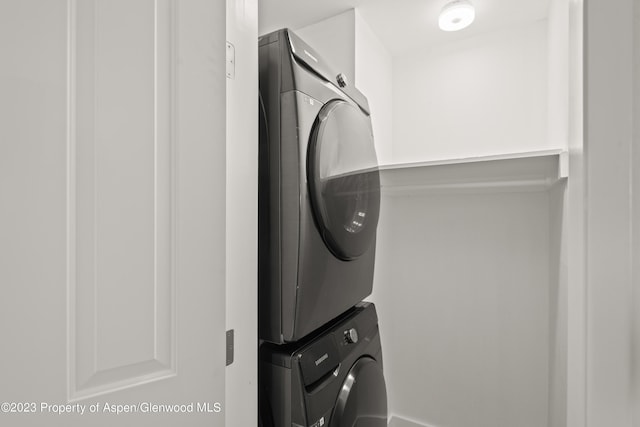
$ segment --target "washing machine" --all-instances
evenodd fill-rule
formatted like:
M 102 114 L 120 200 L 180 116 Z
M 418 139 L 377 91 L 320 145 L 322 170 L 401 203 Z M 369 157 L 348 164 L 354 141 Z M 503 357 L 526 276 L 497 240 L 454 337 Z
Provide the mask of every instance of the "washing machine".
M 367 99 L 338 71 L 333 70 L 314 49 L 305 43 L 290 30 L 284 29 L 261 37 L 259 44 L 260 125 L 259 162 L 259 334 L 261 339 L 276 343 L 295 342 L 302 338 L 355 305 L 371 293 L 374 269 L 376 232 L 380 205 L 380 179 Z
M 376 311 L 373 303 L 361 303 L 320 332 L 313 334 L 301 343 L 281 345 L 265 344 L 261 347 L 259 373 L 259 406 L 262 427 L 387 427 L 387 397 L 382 365 L 382 356 Z

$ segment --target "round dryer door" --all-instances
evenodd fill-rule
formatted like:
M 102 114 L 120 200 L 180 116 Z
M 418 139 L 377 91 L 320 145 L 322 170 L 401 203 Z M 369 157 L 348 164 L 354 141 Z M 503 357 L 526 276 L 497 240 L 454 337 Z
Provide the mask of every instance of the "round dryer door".
M 326 244 L 333 254 L 343 260 L 353 260 L 364 254 L 375 240 L 380 206 L 380 181 L 376 153 L 369 118 L 357 107 L 345 101 L 335 100 L 324 105 L 315 121 L 309 146 L 307 169 L 311 200 L 316 221 Z
M 344 382 L 337 400 L 330 425 L 334 427 L 387 427 L 387 402 L 386 387 L 382 370 L 376 361 L 369 357 L 361 357 L 352 367 Z

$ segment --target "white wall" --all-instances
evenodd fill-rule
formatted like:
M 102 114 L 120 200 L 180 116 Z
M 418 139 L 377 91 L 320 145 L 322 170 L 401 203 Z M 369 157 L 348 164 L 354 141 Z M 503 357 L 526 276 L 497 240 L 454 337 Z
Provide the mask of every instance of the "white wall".
M 393 148 L 394 162 L 410 162 L 555 148 L 547 138 L 547 25 L 545 20 L 528 26 L 508 29 L 436 46 L 422 52 L 413 52 L 394 61 L 393 80 L 394 99 Z
M 375 287 L 380 315 L 390 413 L 431 426 L 547 426 L 549 337 L 549 195 L 545 192 L 528 193 L 464 194 L 431 194 L 384 198 Z
M 633 178 L 633 211 L 634 215 L 633 238 L 633 262 L 634 308 L 633 362 L 634 382 L 632 392 L 632 397 L 634 404 L 634 427 L 640 425 L 640 227 L 637 222 L 638 214 L 640 210 L 640 172 L 637 165 L 640 165 L 640 77 L 640 23 L 640 0 L 635 0 L 634 5 L 634 112 L 633 162 L 636 167 L 632 170 Z
M 568 239 L 576 237 L 576 229 L 569 224 L 579 213 L 581 181 L 577 180 L 569 191 L 563 181 L 546 193 L 483 196 L 479 195 L 421 196 L 408 198 L 386 197 L 381 222 L 374 296 L 383 319 L 381 327 L 384 346 L 394 349 L 385 353 L 390 409 L 400 424 L 403 417 L 423 425 L 545 425 L 554 427 L 567 426 L 570 289 L 569 265 L 580 268 L 580 242 L 569 248 Z M 550 3 L 549 18 L 526 27 L 513 28 L 439 46 L 394 59 L 393 82 L 393 162 L 406 162 L 569 147 L 570 136 L 577 140 L 572 157 L 579 160 L 581 153 L 581 135 L 572 135 L 571 114 L 581 114 L 570 109 L 580 93 L 570 90 L 570 28 L 569 1 L 555 0 Z M 502 303 L 513 308 L 527 305 L 521 325 L 541 340 L 536 344 L 541 353 L 513 356 L 513 364 L 544 380 L 527 389 L 529 396 L 523 396 L 517 382 L 506 380 L 494 390 L 484 389 L 480 379 L 491 371 L 492 351 L 507 351 L 514 341 L 502 331 L 500 322 L 486 326 L 485 338 L 495 334 L 497 347 L 477 355 L 449 354 L 429 369 L 417 368 L 429 353 L 428 343 L 422 348 L 410 343 L 411 337 L 440 345 L 450 339 L 450 329 L 441 327 L 450 317 L 433 318 L 444 298 L 438 285 L 459 289 L 449 291 L 452 297 L 466 294 L 459 288 L 473 278 L 478 286 L 495 291 L 478 302 L 477 311 Z M 501 286 L 507 286 L 508 280 L 459 271 L 458 260 L 477 260 L 475 237 L 469 228 L 484 228 L 488 244 L 483 248 L 492 256 L 505 256 L 505 266 L 495 267 L 497 277 L 518 263 L 510 249 L 519 242 L 514 234 L 502 240 L 495 228 L 514 224 L 529 232 L 537 227 L 538 256 L 527 256 L 527 267 L 541 274 L 514 270 L 513 277 L 526 277 L 538 286 L 540 304 L 531 304 L 532 297 L 524 292 L 510 295 L 494 292 Z M 435 209 L 443 219 L 468 214 L 462 230 L 468 231 L 458 242 L 448 237 L 429 242 L 443 234 L 460 232 L 460 224 L 442 223 L 432 216 Z M 472 344 L 479 331 L 455 323 L 460 342 Z M 456 376 L 455 366 L 473 364 L 465 380 Z M 464 405 L 464 396 L 488 396 L 495 393 L 491 398 Z M 415 298 L 426 305 L 411 314 L 406 314 Z M 432 263 L 428 259 L 436 247 L 445 255 Z M 528 203 L 536 206 L 537 215 L 518 210 Z M 509 406 L 519 407 L 520 418 L 503 410 Z M 414 283 L 427 282 L 430 290 L 416 290 Z M 572 274 L 573 287 L 579 289 L 579 275 Z M 423 391 L 405 387 L 410 383 L 420 383 Z M 407 324 L 423 325 L 407 333 Z M 458 320 L 474 312 L 467 310 L 457 315 Z M 576 352 L 576 342 L 572 342 L 572 356 L 582 356 Z M 458 381 L 465 390 L 452 392 Z M 501 409 L 490 406 L 501 400 Z M 442 272 L 442 265 L 448 266 L 448 275 Z M 430 331 L 428 324 L 439 324 Z
M 632 425 L 632 407 L 630 397 L 632 370 L 633 295 L 632 278 L 632 241 L 631 180 L 632 164 L 633 110 L 633 0 L 613 0 L 605 2 L 586 1 L 585 113 L 585 157 L 587 222 L 586 227 L 587 257 L 586 269 L 587 281 L 587 426 L 607 425 L 625 427 Z
M 233 329 L 235 334 L 234 362 L 226 368 L 226 389 L 225 426 L 254 426 L 257 422 L 257 236 L 258 130 L 257 104 L 258 94 L 258 43 L 257 0 L 226 0 L 227 40 L 235 47 L 235 77 L 227 80 L 227 117 L 226 232 L 226 330 Z
M 567 186 L 559 185 L 551 190 L 550 217 L 551 224 L 550 235 L 550 274 L 549 278 L 550 294 L 550 304 L 549 393 L 549 427 L 567 427 L 567 421 L 568 303 L 568 235 Z M 549 145 L 568 149 L 569 131 L 569 4 L 568 0 L 551 0 L 549 4 L 547 46 L 548 62 L 547 79 L 548 83 L 547 116 L 547 138 Z
M 568 89 L 569 71 L 569 0 L 551 0 L 549 4 L 547 45 L 548 59 L 547 79 L 548 83 L 547 116 L 548 133 L 547 138 L 550 146 L 567 148 L 568 138 L 569 112 L 569 93 Z
M 355 10 L 351 9 L 343 13 L 302 28 L 295 29 L 294 32 L 318 52 L 332 67 L 337 73 L 341 72 L 345 74 L 349 82 L 353 84 L 356 74 L 355 69 L 356 47 Z
M 568 297 L 567 239 L 568 230 L 566 226 L 567 216 L 566 204 L 567 188 L 564 182 L 553 187 L 550 192 L 549 267 L 549 357 L 549 370 L 548 421 L 546 425 L 550 427 L 567 427 L 567 356 L 568 306 L 569 302 Z
M 564 203 L 564 214 L 562 227 L 566 237 L 565 247 L 566 251 L 567 287 L 567 360 L 566 364 L 567 374 L 567 405 L 566 409 L 567 427 L 585 427 L 586 423 L 586 300 L 586 267 L 585 226 L 586 218 L 585 201 L 584 118 L 584 25 L 583 21 L 584 13 L 582 0 L 569 0 L 569 44 L 570 48 L 569 65 L 569 125 L 568 129 L 569 173 Z
M 392 162 L 393 139 L 393 61 L 391 56 L 367 23 L 356 9 L 355 14 L 355 85 L 368 99 L 371 111 L 371 116 L 374 136 L 379 164 L 387 164 Z

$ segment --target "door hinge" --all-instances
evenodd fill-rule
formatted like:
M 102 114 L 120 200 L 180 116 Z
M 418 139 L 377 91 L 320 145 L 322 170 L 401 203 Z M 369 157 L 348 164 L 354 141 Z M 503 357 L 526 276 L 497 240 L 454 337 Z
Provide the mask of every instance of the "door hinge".
M 228 366 L 232 364 L 234 360 L 234 330 L 232 329 L 227 331 L 226 332 L 226 366 Z
M 234 45 L 227 41 L 226 44 L 226 77 L 229 79 L 235 79 L 235 49 Z

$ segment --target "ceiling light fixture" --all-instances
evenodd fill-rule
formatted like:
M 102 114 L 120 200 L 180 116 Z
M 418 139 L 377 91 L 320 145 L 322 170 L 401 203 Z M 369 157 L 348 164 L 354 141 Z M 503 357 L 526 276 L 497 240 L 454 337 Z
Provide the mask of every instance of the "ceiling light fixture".
M 467 0 L 455 0 L 455 1 L 448 3 L 442 10 L 439 16 L 439 26 L 442 31 L 457 31 L 465 28 L 473 22 L 475 18 L 475 10 L 472 4 Z

